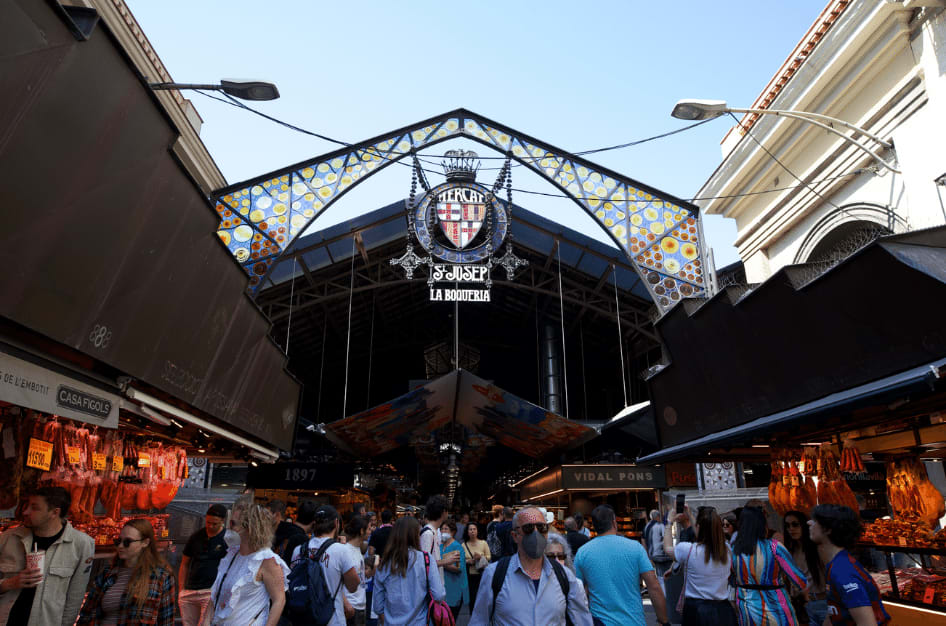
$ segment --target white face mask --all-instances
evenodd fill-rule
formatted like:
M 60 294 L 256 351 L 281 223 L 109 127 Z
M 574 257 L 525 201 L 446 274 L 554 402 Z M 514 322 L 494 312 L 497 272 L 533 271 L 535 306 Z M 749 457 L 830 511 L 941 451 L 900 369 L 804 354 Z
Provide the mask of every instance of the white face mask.
M 442 542 L 445 543 L 449 543 L 452 539 L 452 534 L 448 533 L 443 533 L 442 536 Z

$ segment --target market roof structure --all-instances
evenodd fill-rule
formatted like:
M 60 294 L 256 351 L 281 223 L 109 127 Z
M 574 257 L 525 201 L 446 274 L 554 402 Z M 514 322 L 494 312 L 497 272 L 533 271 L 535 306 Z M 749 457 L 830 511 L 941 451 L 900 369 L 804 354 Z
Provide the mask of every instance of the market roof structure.
M 220 221 L 218 235 L 233 256 L 250 277 L 250 291 L 257 293 L 263 288 L 275 262 L 321 213 L 339 198 L 373 174 L 421 149 L 455 138 L 468 138 L 503 154 L 550 182 L 596 221 L 646 279 L 644 285 L 661 311 L 667 310 L 684 298 L 705 293 L 701 223 L 697 206 L 495 122 L 470 111 L 459 109 L 228 187 L 213 193 Z

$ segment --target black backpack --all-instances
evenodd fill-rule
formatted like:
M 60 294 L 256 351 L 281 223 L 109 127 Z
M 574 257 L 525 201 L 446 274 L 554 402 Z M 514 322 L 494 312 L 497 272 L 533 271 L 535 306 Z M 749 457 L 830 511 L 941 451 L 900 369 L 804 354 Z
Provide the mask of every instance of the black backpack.
M 321 559 L 328 547 L 337 542 L 333 539 L 327 539 L 318 549 L 315 554 L 307 558 L 302 558 L 292 569 L 288 578 L 288 589 L 286 595 L 286 616 L 291 624 L 325 626 L 331 621 L 335 613 L 335 600 L 343 582 L 341 578 L 334 594 L 330 593 L 321 563 Z
M 489 624 L 493 624 L 496 605 L 496 599 L 504 584 L 511 558 L 511 556 L 505 556 L 499 560 L 493 575 L 491 587 L 493 596 L 489 616 Z M 570 589 L 570 585 L 563 566 L 555 560 L 549 559 L 556 577 L 558 581 L 565 599 L 566 609 L 566 626 L 572 626 L 572 622 L 568 614 L 568 601 Z

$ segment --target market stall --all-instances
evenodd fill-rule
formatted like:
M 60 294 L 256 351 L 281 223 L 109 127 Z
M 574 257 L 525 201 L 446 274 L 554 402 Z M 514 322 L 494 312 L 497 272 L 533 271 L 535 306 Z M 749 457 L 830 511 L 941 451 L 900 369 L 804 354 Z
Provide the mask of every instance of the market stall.
M 187 456 L 183 445 L 176 445 L 167 438 L 138 432 L 128 424 L 109 428 L 4 403 L 0 407 L 0 424 L 3 436 L 3 457 L 0 461 L 0 473 L 3 483 L 0 494 L 0 531 L 19 523 L 19 514 L 29 493 L 41 486 L 58 486 L 67 489 L 73 498 L 68 517 L 74 527 L 92 537 L 97 547 L 96 558 L 111 556 L 115 539 L 127 519 L 145 517 L 150 521 L 159 539 L 168 539 L 168 514 L 164 512 L 187 475 Z
M 606 503 L 611 505 L 617 514 L 618 531 L 628 537 L 639 538 L 646 521 L 647 511 L 657 507 L 660 490 L 667 488 L 665 469 L 661 467 L 638 466 L 629 464 L 595 464 L 591 465 L 564 465 L 547 468 L 522 480 L 515 486 L 519 489 L 521 501 L 525 504 L 545 507 L 556 514 L 556 528 L 563 531 L 562 520 L 567 515 L 579 510 L 587 516 L 595 506 Z

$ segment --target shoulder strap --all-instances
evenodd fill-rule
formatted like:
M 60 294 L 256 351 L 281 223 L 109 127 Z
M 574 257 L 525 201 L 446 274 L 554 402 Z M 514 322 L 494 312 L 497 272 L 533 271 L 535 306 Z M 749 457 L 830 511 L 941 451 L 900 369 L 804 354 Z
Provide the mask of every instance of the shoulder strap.
M 566 615 L 568 610 L 568 601 L 570 590 L 570 584 L 563 566 L 554 559 L 549 559 L 550 563 L 558 581 L 565 599 L 566 609 Z
M 509 566 L 511 560 L 511 556 L 505 556 L 498 561 L 496 569 L 493 574 L 491 587 L 493 595 L 492 604 L 490 611 L 490 616 L 489 623 L 492 625 L 496 607 L 496 599 L 503 586 Z
M 315 554 L 311 558 L 314 560 L 319 561 L 325 552 L 332 544 L 336 543 L 336 539 L 327 539 L 317 550 Z
M 429 571 L 430 561 L 430 557 L 429 553 L 421 551 L 424 559 L 425 567 L 425 583 L 427 590 L 428 595 L 430 595 Z

